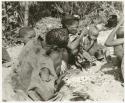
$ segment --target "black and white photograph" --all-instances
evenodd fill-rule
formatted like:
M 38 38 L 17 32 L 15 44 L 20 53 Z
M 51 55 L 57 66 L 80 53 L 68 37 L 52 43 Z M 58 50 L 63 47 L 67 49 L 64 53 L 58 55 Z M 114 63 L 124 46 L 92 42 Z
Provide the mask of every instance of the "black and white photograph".
M 2 101 L 5 102 L 17 101 L 15 102 L 24 101 L 22 102 L 31 101 L 62 102 L 67 101 L 71 102 L 82 101 L 96 102 L 103 101 L 117 101 L 124 102 L 124 1 L 120 0 L 116 1 L 65 1 L 23 1 L 1 1 L 1 16 L 2 21 L 1 25 L 2 57 L 1 63 L 2 65 Z

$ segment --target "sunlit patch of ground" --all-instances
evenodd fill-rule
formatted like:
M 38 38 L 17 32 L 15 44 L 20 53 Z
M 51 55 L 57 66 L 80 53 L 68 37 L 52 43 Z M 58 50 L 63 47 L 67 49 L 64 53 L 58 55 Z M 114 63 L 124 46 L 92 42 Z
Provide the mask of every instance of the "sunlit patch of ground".
M 96 62 L 97 65 L 92 67 L 86 71 L 87 70 L 80 71 L 75 69 L 70 70 L 68 75 L 64 78 L 65 84 L 60 91 L 61 92 L 63 92 L 63 94 L 61 98 L 61 101 L 69 100 L 74 97 L 72 94 L 74 92 L 80 92 L 85 93 L 90 96 L 89 97 L 88 100 L 99 101 L 115 101 L 115 100 L 119 101 L 123 101 L 124 97 L 124 88 L 120 80 L 121 80 L 120 77 L 121 76 L 120 71 L 121 70 L 116 67 L 115 67 L 111 64 L 109 64 L 105 62 Z M 3 66 L 2 70 L 3 76 L 2 75 L 3 83 L 2 81 L 3 87 L 3 100 L 6 101 L 10 101 L 14 100 L 14 93 L 11 85 L 10 84 L 10 74 L 12 70 L 12 68 Z M 20 53 L 22 47 L 12 47 L 14 48 L 9 48 L 8 51 L 10 55 L 11 58 L 16 59 L 18 54 Z

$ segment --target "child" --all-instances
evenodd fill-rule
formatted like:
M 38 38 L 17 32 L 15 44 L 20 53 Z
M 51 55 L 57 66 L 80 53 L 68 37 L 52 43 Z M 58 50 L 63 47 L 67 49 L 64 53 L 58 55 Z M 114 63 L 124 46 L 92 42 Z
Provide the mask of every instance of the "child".
M 16 55 L 14 59 L 16 59 L 17 62 L 17 60 L 19 55 L 23 48 L 26 44 L 27 42 L 34 38 L 36 34 L 34 29 L 30 27 L 23 27 L 19 30 L 18 41 L 19 41 L 24 44 L 17 46 L 18 52 L 16 49 L 15 53 L 16 51 Z M 22 57 L 22 54 L 21 55 Z
M 123 62 L 121 62 L 125 60 L 123 59 L 124 57 L 124 50 L 123 46 L 124 42 L 124 31 L 123 27 L 119 27 L 123 24 L 123 20 L 124 20 L 122 17 L 119 23 L 116 27 L 111 33 L 106 41 L 105 45 L 109 47 L 112 46 L 114 47 L 115 54 L 118 58 L 119 63 L 117 64 L 121 65 L 122 68 L 121 68 L 123 79 L 124 77 L 124 73 L 123 70 L 124 72 L 123 68 L 124 70 L 123 66 Z M 118 38 L 114 40 L 115 35 L 116 33 L 116 38 Z
M 24 45 L 20 45 L 20 47 L 18 49 L 21 49 L 21 50 L 19 50 L 19 53 L 17 53 L 18 55 L 16 56 L 16 58 L 13 59 L 17 59 L 14 61 L 13 69 L 16 68 L 17 65 L 18 65 L 18 61 L 20 61 L 21 58 L 24 58 L 24 54 L 23 54 L 23 51 L 28 51 L 27 49 L 30 49 L 30 48 L 27 48 L 26 50 L 24 47 L 30 40 L 32 40 L 33 38 L 35 38 L 36 35 L 35 30 L 32 28 L 31 27 L 23 27 L 19 30 L 19 35 L 18 38 L 21 43 L 23 43 Z M 24 50 L 25 49 L 25 50 Z M 30 50 L 29 50 L 30 51 Z M 14 66 L 15 66 L 15 67 Z
M 89 29 L 88 36 L 87 35 L 85 39 L 84 37 L 84 39 L 80 44 L 79 52 L 78 53 L 76 57 L 76 66 L 79 68 L 86 68 L 86 66 L 90 67 L 89 66 L 91 62 L 93 65 L 93 61 L 96 59 L 92 58 L 96 55 L 95 54 L 97 51 L 98 44 L 97 43 L 97 38 L 99 34 L 99 31 L 98 30 L 95 26 L 91 26 Z
M 80 43 L 80 42 L 82 39 L 84 35 L 85 33 L 86 35 L 87 30 L 83 30 L 85 31 L 81 33 L 78 31 L 79 20 L 79 16 L 72 16 L 68 15 L 64 17 L 61 22 L 62 22 L 63 28 L 64 28 L 68 31 L 69 39 L 67 50 L 68 51 L 65 51 L 66 56 L 64 56 L 69 58 L 67 58 L 68 64 L 69 64 L 73 65 L 75 62 L 75 55 L 76 55 L 78 51 L 78 47 Z M 82 35 L 79 35 L 80 34 Z
M 36 36 L 35 30 L 33 28 L 29 27 L 22 27 L 19 31 L 19 36 L 20 40 L 24 43 L 24 45 L 30 40 Z
M 30 40 L 35 37 L 36 34 L 35 33 L 34 29 L 30 27 L 23 27 L 19 30 L 19 34 L 18 38 L 19 36 L 19 41 L 23 42 L 24 44 L 24 45 Z M 5 61 L 11 61 L 12 59 L 13 62 L 13 59 L 18 59 L 16 58 L 17 56 L 18 54 L 18 52 L 16 52 L 17 55 L 15 55 L 15 56 L 10 58 L 11 54 L 9 57 L 9 55 L 5 48 L 2 48 L 2 57 L 3 63 Z M 22 49 L 22 45 L 21 47 L 18 48 L 21 49 Z M 10 65 L 14 63 L 12 62 L 11 62 Z M 8 48 L 8 50 L 9 50 L 9 49 Z M 15 61 L 14 60 L 14 62 L 15 62 Z M 10 60 L 10 59 L 11 59 L 11 60 Z
M 15 73 L 15 77 L 12 78 L 15 82 L 16 80 L 15 91 L 22 90 L 33 100 L 39 100 L 44 101 L 48 100 L 53 97 L 55 92 L 56 88 L 58 88 L 58 84 L 60 83 L 61 78 L 63 78 L 64 77 L 59 75 L 59 74 L 62 61 L 63 49 L 64 48 L 67 46 L 68 42 L 68 38 L 69 38 L 67 33 L 68 32 L 63 29 L 54 29 L 47 33 L 45 43 L 40 36 L 37 38 L 33 39 L 26 44 L 22 52 L 24 52 L 20 60 L 19 58 L 19 64 L 16 72 Z M 26 49 L 28 50 L 26 52 L 25 49 Z M 31 49 L 27 49 L 27 48 L 29 48 Z

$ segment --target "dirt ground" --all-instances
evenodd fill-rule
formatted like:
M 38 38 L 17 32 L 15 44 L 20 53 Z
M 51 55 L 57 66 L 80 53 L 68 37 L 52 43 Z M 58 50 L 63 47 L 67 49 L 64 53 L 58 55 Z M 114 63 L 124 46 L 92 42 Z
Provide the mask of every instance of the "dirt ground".
M 60 101 L 71 100 L 71 98 L 74 98 L 73 93 L 74 92 L 79 92 L 82 94 L 86 94 L 90 97 L 86 100 L 95 101 L 123 101 L 124 99 L 124 87 L 122 81 L 121 83 L 120 75 L 121 77 L 120 69 L 112 65 L 114 64 L 110 63 L 104 62 L 99 62 L 97 61 L 95 66 L 92 67 L 86 71 L 86 70 L 81 71 L 77 69 L 72 69 L 68 71 L 68 73 L 64 79 L 65 83 L 65 84 L 61 89 L 59 93 L 62 95 L 60 99 L 57 99 Z M 11 85 L 10 84 L 10 74 L 12 70 L 12 68 L 3 66 L 2 71 L 3 76 L 2 80 L 3 88 L 3 100 L 6 101 L 11 101 L 15 100 L 14 93 Z M 21 46 L 17 46 L 10 48 L 7 49 L 7 50 L 13 62 L 14 61 L 15 61 L 19 54 L 23 46 L 24 45 L 19 45 Z M 103 45 L 105 41 L 108 36 L 105 36 L 105 34 L 111 34 L 109 33 L 113 30 L 109 30 L 111 31 L 101 32 L 98 38 L 98 42 Z
M 70 89 L 69 90 L 68 92 L 71 93 L 70 97 L 66 96 L 67 94 L 67 92 L 64 96 L 62 100 L 62 101 L 67 99 L 68 101 L 72 96 L 73 98 L 72 92 L 84 93 L 88 95 L 89 96 L 88 100 L 97 101 L 123 101 L 124 97 L 124 89 L 122 85 L 121 86 L 120 75 L 120 70 L 116 67 L 115 67 L 111 64 L 109 64 L 105 62 L 101 63 L 102 62 L 96 62 L 97 65 L 93 67 L 86 71 L 86 70 L 81 71 L 77 70 L 70 70 L 69 75 L 68 74 L 66 78 L 65 76 L 65 82 L 66 82 L 65 86 Z M 62 90 L 63 92 L 63 89 Z
M 64 79 L 65 83 L 65 84 L 60 91 L 60 93 L 63 93 L 63 95 L 60 100 L 61 101 L 69 100 L 74 97 L 72 94 L 74 92 L 86 93 L 89 97 L 88 100 L 101 101 L 123 101 L 124 99 L 124 88 L 120 80 L 120 69 L 112 65 L 112 63 L 100 62 L 96 62 L 96 66 L 94 66 L 87 70 L 80 71 L 77 69 L 72 69 L 68 71 L 68 73 Z M 3 100 L 6 101 L 13 101 L 15 97 L 13 97 L 14 95 L 14 93 L 10 84 L 10 74 L 12 70 L 12 68 L 3 66 L 2 70 L 3 76 L 3 96 Z M 18 47 L 9 48 L 8 51 L 12 60 L 16 60 L 18 54 L 20 53 L 22 46 L 16 46 Z M 16 52 L 16 56 L 15 54 Z

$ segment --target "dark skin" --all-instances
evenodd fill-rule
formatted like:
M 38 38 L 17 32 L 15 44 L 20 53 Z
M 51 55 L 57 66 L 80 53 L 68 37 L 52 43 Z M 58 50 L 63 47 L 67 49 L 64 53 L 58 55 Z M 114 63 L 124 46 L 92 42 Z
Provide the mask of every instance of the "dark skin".
M 114 46 L 119 46 L 123 45 L 124 42 L 124 38 L 120 38 L 115 40 L 114 39 L 115 36 L 117 31 L 123 22 L 123 17 L 117 26 L 114 30 L 109 36 L 105 44 L 105 45 L 109 47 Z M 77 93 L 73 93 L 76 94 L 77 96 L 84 97 L 85 97 L 84 94 L 85 93 L 79 92 Z
M 78 47 L 80 43 L 83 38 L 88 32 L 87 28 L 84 28 L 79 36 L 74 40 L 73 41 L 69 41 L 68 46 L 72 51 L 73 54 L 76 54 L 77 52 L 77 47 Z M 78 35 L 79 32 L 75 34 L 76 35 Z M 77 28 L 76 27 L 76 29 L 77 29 Z
M 68 25 L 66 26 L 70 34 L 74 35 L 78 35 L 75 40 L 71 41 L 69 40 L 67 47 L 69 49 L 65 50 L 64 49 L 63 55 L 63 59 L 66 63 L 71 64 L 73 63 L 73 61 L 68 59 L 70 58 L 74 59 L 74 57 L 73 57 L 78 51 L 78 47 L 80 43 L 84 36 L 85 35 L 86 35 L 88 31 L 87 28 L 85 28 L 81 31 L 76 30 L 78 29 L 78 27 L 79 21 L 75 21 L 72 25 Z
M 123 55 L 124 47 L 123 49 L 124 39 L 124 32 L 123 27 L 119 27 L 123 24 L 124 20 L 124 19 L 123 16 L 120 20 L 120 21 L 116 27 L 111 33 L 106 41 L 105 45 L 109 47 L 113 46 L 114 48 L 115 55 L 118 57 L 118 66 L 120 66 L 122 70 L 123 75 L 124 74 L 123 69 L 124 69 L 122 65 L 123 65 L 122 62 L 124 59 L 123 60 L 124 53 Z M 115 34 L 117 38 L 117 39 L 114 40 Z
M 68 48 L 63 49 L 62 59 L 66 62 L 68 68 L 68 64 L 70 64 L 70 62 L 69 58 L 71 58 L 73 57 L 69 55 L 71 54 L 74 55 L 78 52 L 78 48 L 79 44 L 83 37 L 86 33 L 87 32 L 89 31 L 86 29 L 85 29 L 81 32 L 80 30 L 80 35 L 81 34 L 80 36 L 79 33 L 79 31 L 76 29 L 78 29 L 79 21 L 77 20 L 73 22 L 72 25 L 66 25 L 66 28 L 69 32 L 69 34 L 76 35 L 79 35 L 77 38 L 75 40 L 71 41 L 69 40 L 67 47 Z
M 116 39 L 114 41 L 114 38 L 116 34 L 117 31 L 122 24 L 123 22 L 123 18 L 122 18 L 118 25 L 116 27 L 111 33 L 106 41 L 105 45 L 109 47 L 113 46 L 122 45 L 124 42 L 124 38 Z
M 60 65 L 61 67 L 62 55 L 63 49 L 59 49 L 58 51 L 54 51 L 50 53 L 52 54 L 49 54 L 49 56 L 52 60 L 54 65 L 55 71 L 56 69 L 56 74 L 58 75 L 58 79 L 56 80 L 54 86 L 55 84 L 56 91 L 58 91 L 61 87 L 61 85 L 60 85 L 62 81 L 63 78 L 65 77 L 66 73 L 65 73 L 61 75 L 59 75 L 60 69 L 61 71 Z M 42 81 L 49 82 L 50 80 L 49 75 L 50 77 L 50 72 L 48 68 L 43 68 L 40 72 L 40 76 Z M 31 93 L 29 93 L 30 97 L 34 99 L 32 100 L 42 100 L 42 99 L 46 101 L 46 99 L 47 101 L 49 96 L 45 96 L 43 99 L 41 96 L 41 99 L 38 95 L 38 98 L 36 93 L 40 93 L 38 92 L 41 90 L 35 89 L 35 93 L 34 91 L 31 91 Z M 45 50 L 48 49 L 47 46 L 47 45 L 48 44 L 44 43 L 43 47 Z
M 114 46 L 115 52 L 116 55 L 122 59 L 122 56 L 124 55 L 121 55 L 123 51 L 124 35 L 124 32 L 123 27 L 119 27 L 123 24 L 123 18 L 121 18 L 121 20 L 114 30 L 113 30 L 106 41 L 105 45 L 109 47 Z M 114 38 L 116 34 L 117 39 L 114 39 Z
M 59 85 L 62 82 L 62 79 L 65 77 L 66 74 L 68 73 L 65 72 L 65 73 L 62 74 L 62 75 L 59 74 L 61 70 L 61 64 L 63 59 L 66 62 L 68 58 L 67 58 L 67 52 L 65 48 L 62 48 L 57 51 L 54 51 L 49 55 L 51 58 L 53 60 L 54 66 L 56 70 L 56 72 L 59 78 L 56 80 L 56 85 L 55 85 L 56 88 L 60 88 Z M 45 44 L 43 48 L 46 49 L 46 46 L 48 44 L 44 43 Z M 65 59 L 64 57 L 66 57 Z M 46 77 L 47 79 L 48 77 Z M 46 76 L 47 76 L 47 75 Z
M 63 49 L 58 48 L 60 49 L 57 51 L 55 51 L 55 50 L 50 53 L 49 56 L 52 60 L 54 65 L 54 67 L 58 76 L 59 73 L 60 71 L 60 68 L 59 68 L 61 64 L 62 59 L 62 55 Z M 33 47 L 37 47 L 38 45 L 38 48 L 42 47 L 46 52 L 48 48 L 49 50 L 50 45 L 49 47 L 44 41 L 39 38 L 37 38 L 36 42 L 32 42 L 36 44 L 29 44 L 32 50 L 35 49 L 34 51 L 35 51 L 37 50 Z M 36 93 L 38 93 L 41 91 L 36 88 L 33 89 L 35 89 L 34 91 L 30 91 L 29 94 L 30 97 L 34 100 L 43 100 L 41 99 L 46 100 L 50 99 L 48 98 L 51 97 L 51 93 L 49 96 L 45 95 L 44 96 L 42 99 L 38 96 L 37 95 Z M 49 75 L 50 77 L 50 72 L 48 68 L 42 68 L 42 71 L 40 71 L 40 74 L 42 81 L 49 82 L 50 80 Z M 61 81 L 64 76 L 59 77 L 61 76 L 59 76 L 58 81 L 58 83 L 56 83 L 55 88 L 58 88 L 58 85 Z M 26 57 L 24 56 L 29 54 L 26 54 L 28 52 L 25 52 L 25 49 L 24 52 L 26 53 L 23 53 L 23 56 L 22 54 L 20 59 L 24 59 Z M 35 55 L 33 52 L 32 56 Z M 29 53 L 31 51 L 30 49 Z M 31 68 L 28 69 L 31 70 Z M 47 54 L 46 56 L 48 56 Z

